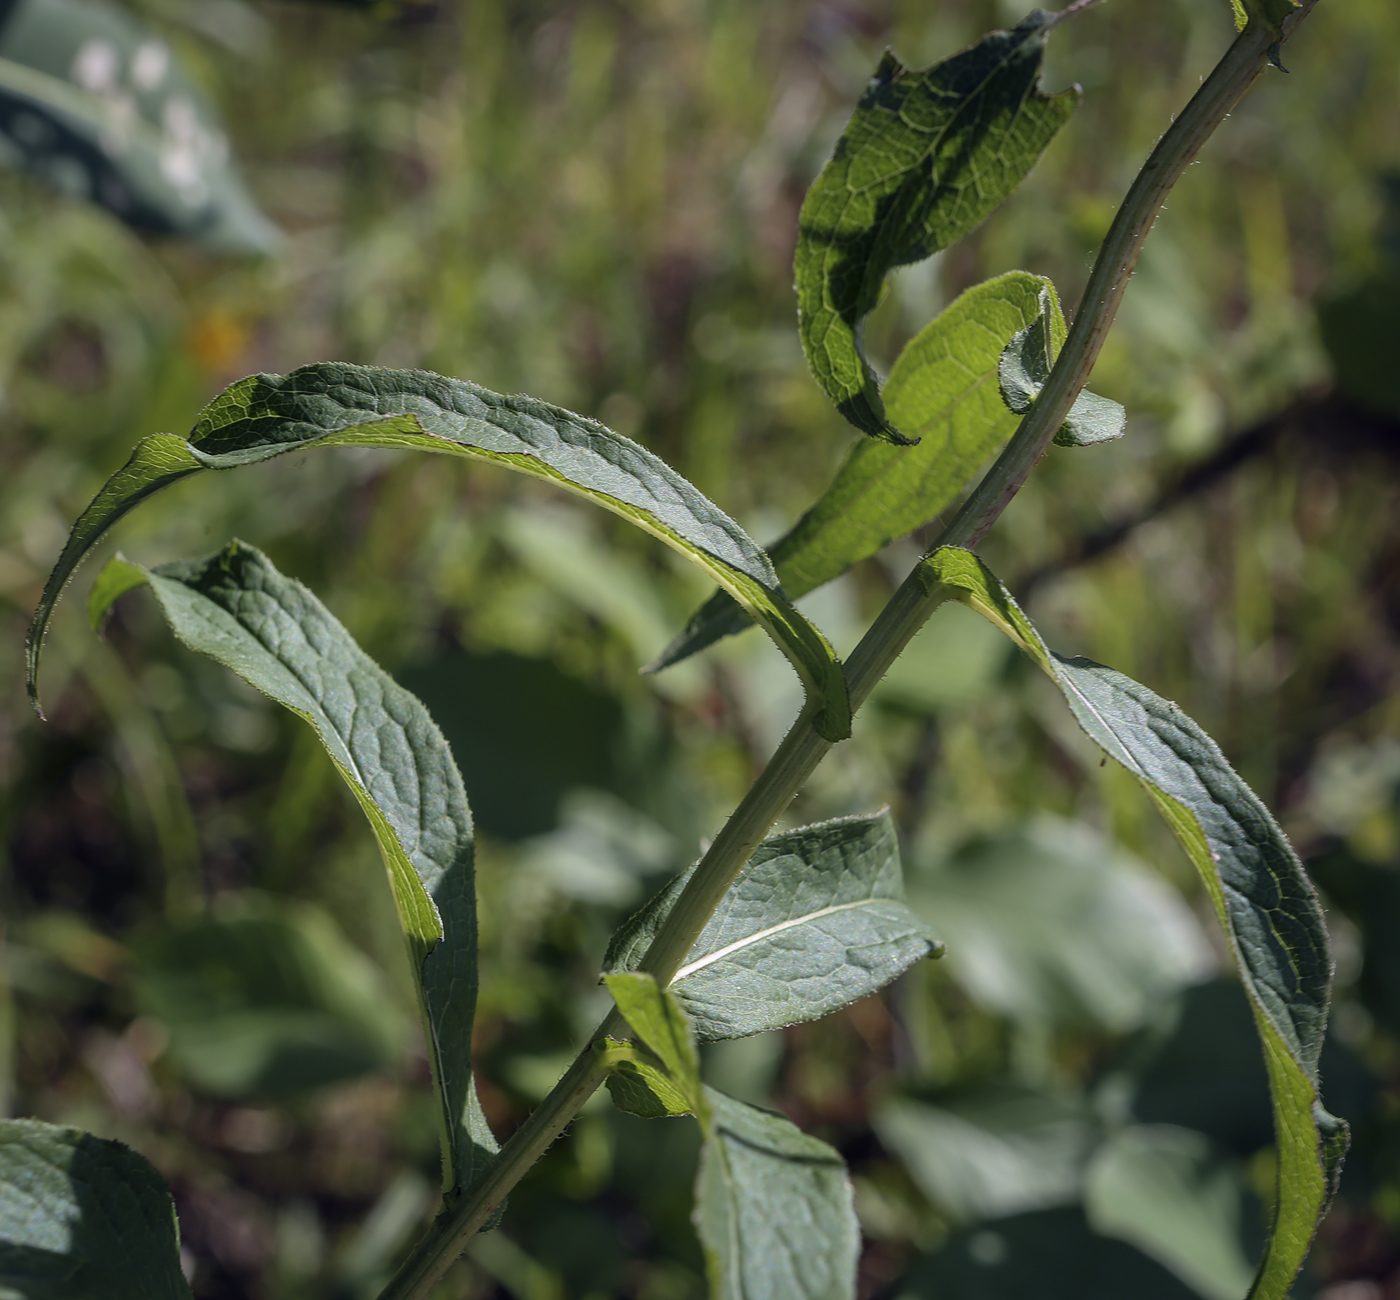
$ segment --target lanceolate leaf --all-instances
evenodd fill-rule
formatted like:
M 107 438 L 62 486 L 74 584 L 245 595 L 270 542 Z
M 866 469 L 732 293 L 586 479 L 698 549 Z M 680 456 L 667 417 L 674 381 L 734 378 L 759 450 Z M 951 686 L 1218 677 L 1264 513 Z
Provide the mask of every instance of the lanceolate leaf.
M 321 362 L 283 375 L 256 375 L 234 384 L 205 409 L 188 440 L 159 434 L 143 441 L 80 517 L 47 584 L 31 626 L 28 653 L 31 698 L 37 699 L 36 677 L 42 637 L 54 605 L 70 575 L 107 528 L 148 495 L 200 469 L 229 469 L 314 446 L 376 446 L 445 452 L 504 465 L 544 479 L 602 505 L 663 540 L 701 566 L 765 626 L 823 708 L 815 723 L 828 740 L 849 735 L 850 713 L 842 667 L 822 635 L 789 604 L 766 553 L 740 527 L 669 466 L 637 444 L 586 418 L 525 396 L 501 396 L 476 385 L 423 372 Z
M 33 1120 L 0 1120 L 0 1294 L 31 1300 L 189 1300 L 191 1294 L 180 1269 L 178 1228 L 170 1192 L 156 1170 L 141 1156 L 121 1143 Z
M 220 662 L 309 723 L 369 819 L 388 870 L 400 919 L 422 985 L 427 1037 L 446 1138 L 443 1145 L 446 1189 L 465 1184 L 497 1147 L 477 1102 L 469 1054 L 478 980 L 472 822 L 461 780 L 444 738 L 421 703 L 367 657 L 344 628 L 303 585 L 280 574 L 258 550 L 235 541 L 212 557 L 146 569 L 117 557 L 96 582 L 88 611 L 97 620 L 120 594 L 143 581 L 150 587 L 175 634 L 189 647 Z
M 1003 352 L 999 365 L 999 378 L 1002 397 L 1009 409 L 1019 415 L 1028 412 L 1048 379 L 1054 360 L 1065 340 L 1066 329 L 1058 298 L 1052 286 L 1046 280 L 1041 314 L 1035 322 L 1017 333 Z M 1083 389 L 1076 398 L 1053 441 L 1062 446 L 1086 446 L 1123 437 L 1126 425 L 1126 410 L 1119 404 Z
M 267 252 L 279 235 L 250 199 L 229 157 L 229 143 L 209 105 L 199 95 L 168 45 L 115 6 L 82 0 L 21 0 L 0 29 L 0 162 L 17 164 L 59 189 L 97 202 L 136 228 L 189 238 L 219 252 Z
M 654 1066 L 647 1084 L 656 1093 L 683 1094 L 698 1119 L 705 1139 L 696 1186 L 694 1221 L 704 1250 L 712 1300 L 754 1300 L 758 1297 L 781 1297 L 785 1300 L 852 1300 L 860 1241 L 849 1178 L 840 1155 L 828 1145 L 805 1134 L 781 1116 L 743 1104 L 700 1083 L 696 1051 L 688 1018 L 671 989 L 662 989 L 648 973 L 618 973 L 604 977 L 632 1029 L 669 1076 L 656 1088 Z M 644 1099 L 639 1113 L 676 1113 L 663 1105 L 652 1110 Z M 636 1098 L 613 1089 L 614 1099 L 626 1104 Z
M 845 417 L 863 432 L 903 444 L 909 432 L 887 415 L 876 378 L 859 344 L 861 323 L 878 301 L 887 271 L 940 252 L 981 222 L 1019 183 L 1078 104 L 1078 88 L 1048 97 L 1038 87 L 1045 38 L 1056 17 L 1037 9 L 1011 32 L 993 32 L 970 48 L 923 71 L 909 72 L 887 51 L 825 169 L 810 188 L 801 212 L 795 263 L 801 341 L 817 381 Z
M 1045 297 L 1054 293 L 1048 280 L 1018 270 L 967 289 L 904 347 L 882 392 L 890 420 L 920 441 L 917 446 L 900 447 L 875 439 L 858 439 L 824 495 L 768 550 L 784 590 L 794 600 L 839 576 L 854 564 L 933 519 L 953 501 L 981 465 L 1008 441 L 1018 422 L 998 391 L 998 362 L 1011 338 L 1041 318 Z M 750 617 L 726 591 L 717 591 L 648 670 L 659 671 L 750 625 Z
M 1216 744 L 1176 707 L 1125 676 L 1091 661 L 1052 654 L 1008 593 L 973 553 L 945 547 L 923 561 L 922 571 L 929 586 L 941 583 L 1007 632 L 1059 686 L 1079 724 L 1096 743 L 1137 777 L 1161 810 L 1202 876 L 1223 926 L 1253 1008 L 1271 1084 L 1279 1162 L 1277 1207 L 1271 1239 L 1250 1294 L 1252 1300 L 1283 1300 L 1303 1260 L 1317 1224 L 1333 1193 L 1347 1141 L 1346 1126 L 1322 1109 L 1317 1070 L 1330 995 L 1331 959 L 1321 912 L 1315 892 L 1292 849 L 1264 805 L 1228 765 Z
M 896 833 L 888 811 L 816 824 L 764 840 L 698 939 L 670 986 L 703 1041 L 731 1039 L 821 1017 L 879 989 L 921 957 L 941 954 L 942 945 L 905 902 Z M 688 874 L 678 878 L 618 932 L 604 961 L 614 972 L 635 969 L 686 882 Z
M 832 1147 L 804 1133 L 782 1116 L 752 1107 L 706 1087 L 710 1116 L 697 1179 L 694 1218 L 704 1252 L 713 1300 L 754 1300 L 758 1297 L 782 1297 L 786 1300 L 853 1300 L 861 1238 L 845 1163 Z

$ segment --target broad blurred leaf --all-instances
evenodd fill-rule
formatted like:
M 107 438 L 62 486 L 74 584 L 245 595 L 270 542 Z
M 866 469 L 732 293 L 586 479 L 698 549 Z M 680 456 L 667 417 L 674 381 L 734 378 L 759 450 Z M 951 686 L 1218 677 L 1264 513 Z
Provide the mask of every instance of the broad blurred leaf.
M 618 759 L 627 722 L 618 700 L 547 660 L 503 652 L 483 654 L 455 649 L 408 667 L 398 674 L 401 684 L 424 702 L 447 739 L 473 801 L 477 825 L 483 833 L 514 841 L 550 832 L 559 825 L 563 801 L 570 790 L 585 785 L 620 791 L 627 773 Z M 466 680 L 475 684 L 471 692 L 461 689 Z
M 674 865 L 676 844 L 672 836 L 652 820 L 606 792 L 578 788 L 564 798 L 560 825 L 555 831 L 525 842 L 518 870 L 542 879 L 561 895 L 606 906 L 635 905 L 647 879 Z
M 0 1295 L 31 1300 L 188 1300 L 191 1294 L 180 1269 L 178 1224 L 169 1190 L 155 1169 L 140 1155 L 120 1143 L 34 1120 L 0 1120 Z
M 150 586 L 171 628 L 187 646 L 221 663 L 310 723 L 370 821 L 388 870 L 400 918 L 425 999 L 427 1041 L 442 1113 L 446 1186 L 450 1190 L 493 1152 L 496 1145 L 477 1103 L 471 1067 L 471 1036 L 478 983 L 472 824 L 461 779 L 443 737 L 422 704 L 367 657 L 346 630 L 304 586 L 280 574 L 258 550 L 235 541 L 214 556 L 148 570 L 119 558 L 109 563 L 94 586 L 88 609 L 96 622 L 119 595 L 142 582 Z
M 255 375 L 235 383 L 203 410 L 189 440 L 162 433 L 145 438 L 77 521 L 36 610 L 29 640 L 30 692 L 37 702 L 37 670 L 43 635 L 54 604 L 71 574 L 104 532 L 149 494 L 203 469 L 231 469 L 311 446 L 375 446 L 438 451 L 505 465 L 577 493 L 647 530 L 702 567 L 762 623 L 792 663 L 810 695 L 824 707 L 815 724 L 829 740 L 849 735 L 850 715 L 843 670 L 826 640 L 786 599 L 766 553 L 740 527 L 675 471 L 642 447 L 591 420 L 526 396 L 504 397 L 471 383 L 418 371 L 382 369 L 337 363 L 307 365 L 285 376 Z
M 731 1039 L 818 1018 L 878 990 L 923 956 L 941 953 L 941 944 L 905 903 L 897 836 L 888 811 L 811 825 L 763 841 L 698 938 L 670 986 L 693 1021 L 700 1041 Z M 635 969 L 692 873 L 677 878 L 616 933 L 605 958 L 605 968 L 616 971 Z
M 1066 336 L 1066 328 L 1058 297 L 1052 285 L 1047 280 L 1041 298 L 1041 314 L 1036 320 L 1015 335 L 1002 353 L 998 368 L 1000 393 L 1007 407 L 1018 415 L 1027 414 L 1046 382 Z M 1086 389 L 1079 393 L 1054 438 L 1055 443 L 1064 446 L 1085 446 L 1121 438 L 1126 428 L 1126 411 L 1120 404 L 1093 394 Z
M 840 1155 L 824 1143 L 805 1134 L 784 1117 L 746 1105 L 701 1084 L 692 1026 L 678 998 L 645 973 L 613 973 L 604 977 L 629 1025 L 667 1073 L 667 1080 L 691 1105 L 705 1138 L 696 1184 L 694 1221 L 702 1244 L 712 1300 L 744 1300 L 762 1295 L 797 1300 L 852 1300 L 860 1239 L 849 1178 Z M 643 1073 L 628 1082 L 647 1086 L 664 1103 L 666 1094 Z M 616 1101 L 631 1103 L 632 1096 L 614 1091 Z M 649 1113 L 675 1113 L 669 1107 Z
M 1075 1202 L 1079 1197 L 1084 1165 L 1099 1135 L 1081 1096 L 1041 1092 L 1009 1083 L 950 1092 L 927 1098 L 897 1095 L 880 1104 L 872 1119 L 884 1147 L 899 1158 L 921 1190 L 957 1220 L 974 1221 Z
M 212 109 L 194 87 L 167 44 L 113 5 L 77 0 L 21 0 L 0 30 L 0 163 L 21 166 L 63 192 L 99 203 L 136 228 L 189 238 L 217 252 L 256 253 L 270 251 L 279 235 L 248 195 L 230 158 L 229 143 Z
M 1103 1083 L 1120 1094 L 1126 1112 L 1144 1124 L 1180 1126 L 1201 1132 L 1234 1156 L 1247 1157 L 1271 1143 L 1268 1076 L 1256 1045 L 1250 1002 L 1238 980 L 1222 977 L 1190 988 L 1164 1006 L 1140 1039 L 1127 1045 L 1124 1074 L 1111 1074 Z
M 1037 9 L 1011 32 L 992 32 L 972 47 L 923 71 L 909 72 L 887 51 L 826 167 L 809 190 L 801 211 L 795 265 L 801 340 L 816 380 L 841 413 L 861 431 L 899 444 L 909 441 L 886 413 L 877 378 L 865 358 L 860 341 L 861 322 L 879 300 L 887 271 L 940 252 L 976 226 L 1017 186 L 1079 102 L 1078 88 L 1047 97 L 1038 88 L 1045 38 L 1056 18 Z
M 893 1300 L 1049 1300 L 1200 1300 L 1198 1294 L 1153 1260 L 1126 1243 L 1094 1234 L 1079 1207 L 1037 1211 L 985 1223 L 961 1232 L 933 1254 L 921 1260 L 886 1294 Z
M 942 864 L 920 871 L 911 886 L 912 900 L 920 912 L 954 938 L 948 958 L 953 974 L 979 1004 L 1027 1024 L 1125 1031 L 1147 1020 L 1163 997 L 1210 974 L 1217 964 L 1196 918 L 1180 895 L 1143 865 L 1086 826 L 1043 816 L 1020 828 L 971 842 Z
M 914 447 L 897 447 L 878 440 L 858 440 L 822 497 L 768 550 L 785 591 L 795 600 L 929 521 L 952 502 L 981 464 L 1010 438 L 1018 421 L 998 395 L 998 365 L 1003 349 L 1016 333 L 1039 319 L 1048 281 L 1018 270 L 968 289 L 911 340 L 896 362 L 882 393 L 891 421 L 922 440 Z M 705 603 L 648 671 L 659 671 L 750 625 L 751 619 L 728 593 L 720 590 Z
M 402 1043 L 401 1026 L 378 971 L 319 909 L 289 900 L 246 897 L 211 916 L 159 934 L 138 953 L 137 1000 L 143 1012 L 160 1020 L 169 1030 L 171 1053 L 187 1078 L 203 1090 L 226 1096 L 287 1093 L 353 1078 L 392 1062 Z
M 959 604 L 951 601 L 940 607 L 915 636 L 874 689 L 873 697 L 880 705 L 896 709 L 926 712 L 981 698 L 992 690 L 1014 647 L 987 622 Z
M 1085 1206 L 1090 1225 L 1100 1234 L 1125 1240 L 1159 1261 L 1208 1300 L 1237 1300 L 1249 1290 L 1255 1269 L 1243 1246 L 1247 1191 L 1239 1172 L 1224 1163 L 1204 1136 L 1186 1129 L 1168 1126 L 1134 1126 L 1112 1136 L 1092 1157 L 1085 1174 Z
M 849 1178 L 842 1157 L 828 1145 L 807 1135 L 781 1116 L 743 1104 L 711 1089 L 705 1089 L 711 1111 L 697 1179 L 695 1221 L 704 1251 L 713 1300 L 750 1300 L 754 1297 L 782 1297 L 786 1300 L 854 1300 L 860 1236 Z
M 1250 1296 L 1256 1300 L 1282 1300 L 1295 1277 L 1335 1187 L 1347 1141 L 1346 1125 L 1322 1109 L 1317 1068 L 1331 991 L 1331 957 L 1318 898 L 1291 847 L 1262 802 L 1231 769 L 1215 743 L 1180 710 L 1132 680 L 1086 659 L 1054 656 L 1005 589 L 972 552 L 943 547 L 920 563 L 929 586 L 941 583 L 997 624 L 1059 685 L 1077 721 L 1091 739 L 1135 775 L 1154 800 L 1198 870 L 1211 897 L 1251 1000 L 1271 1083 L 1279 1158 L 1278 1204 L 1270 1242 Z

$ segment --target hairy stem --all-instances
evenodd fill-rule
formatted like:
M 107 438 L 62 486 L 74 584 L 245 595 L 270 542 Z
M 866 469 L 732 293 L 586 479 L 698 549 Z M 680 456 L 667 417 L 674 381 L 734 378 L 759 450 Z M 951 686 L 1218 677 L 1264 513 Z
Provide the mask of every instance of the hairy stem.
M 1157 145 L 1127 193 L 1099 253 L 1064 346 L 1042 392 L 996 463 L 934 544 L 973 547 L 993 525 L 1046 450 L 1092 370 L 1146 236 L 1172 186 L 1264 68 L 1277 37 L 1253 22 L 1237 39 Z M 593 1044 L 629 1032 L 615 1007 L 600 1025 L 564 1077 L 508 1141 L 477 1183 L 444 1209 L 428 1235 L 383 1292 L 379 1300 L 424 1300 L 472 1237 L 487 1222 L 508 1193 L 573 1118 L 607 1075 Z M 809 703 L 708 850 L 642 960 L 641 968 L 668 984 L 756 846 L 832 746 L 811 725 L 816 711 Z M 948 595 L 940 586 L 926 587 L 917 567 L 887 604 L 849 658 L 846 668 L 852 709 L 857 709 L 920 627 Z

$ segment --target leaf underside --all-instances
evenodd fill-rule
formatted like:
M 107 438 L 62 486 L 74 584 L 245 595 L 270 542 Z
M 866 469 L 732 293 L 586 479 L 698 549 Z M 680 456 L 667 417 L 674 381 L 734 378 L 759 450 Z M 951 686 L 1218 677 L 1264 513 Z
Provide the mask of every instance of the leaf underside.
M 1047 280 L 1042 299 L 1042 313 L 1036 321 L 1017 333 L 1003 352 L 998 369 L 1002 398 L 1009 409 L 1017 414 L 1027 413 L 1047 381 L 1055 359 L 1064 343 L 1066 331 L 1061 308 L 1053 287 Z M 1121 438 L 1126 428 L 1126 412 L 1122 405 L 1082 389 L 1053 439 L 1060 446 L 1087 446 Z
M 1078 88 L 1047 97 L 1038 88 L 1045 38 L 1056 17 L 1037 9 L 1012 31 L 993 32 L 966 50 L 927 69 L 911 73 L 887 51 L 829 161 L 808 192 L 801 211 L 794 270 L 799 302 L 799 334 L 816 380 L 844 417 L 863 432 L 896 443 L 911 441 L 890 417 L 860 341 L 861 322 L 877 303 L 888 271 L 942 251 L 981 222 L 1020 182 L 1079 103 Z
M 444 738 L 422 704 L 365 655 L 347 631 L 305 587 L 279 573 L 259 550 L 235 541 L 214 556 L 147 569 L 119 558 L 111 561 L 94 586 L 88 613 L 97 622 L 121 593 L 142 582 L 149 586 L 177 637 L 191 649 L 210 656 L 310 724 L 371 823 L 388 871 L 399 915 L 421 987 L 429 1052 L 441 1111 L 446 1189 L 466 1184 L 497 1148 L 475 1096 L 470 1050 L 477 989 L 477 951 L 472 822 L 460 776 Z
M 30 1300 L 190 1300 L 191 1293 L 180 1269 L 178 1229 L 170 1191 L 156 1170 L 139 1154 L 120 1143 L 34 1120 L 0 1120 L 0 1293 Z
M 1336 1186 L 1347 1141 L 1346 1125 L 1322 1109 L 1317 1068 L 1330 996 L 1332 964 L 1321 910 L 1314 890 L 1294 852 L 1265 806 L 1232 770 L 1213 741 L 1179 709 L 1128 678 L 1090 660 L 1053 655 L 1006 590 L 973 553 L 945 547 L 923 560 L 921 572 L 930 588 L 940 583 L 1007 632 L 1060 687 L 1078 723 L 1092 740 L 1135 775 L 1158 806 L 1201 875 L 1215 907 L 1252 1006 L 1270 1080 L 1278 1155 L 1278 1201 L 1271 1237 L 1250 1293 L 1250 1300 L 1284 1300 Z
M 941 954 L 943 946 L 905 902 L 897 836 L 888 810 L 873 815 L 842 818 L 771 837 L 761 844 L 696 941 L 669 988 L 689 1015 L 701 1042 L 732 1039 L 819 1018 L 881 988 L 922 957 Z M 634 970 L 667 917 L 690 873 L 676 879 L 618 931 L 604 960 L 609 971 Z
M 29 692 L 37 707 L 37 673 L 43 636 L 56 601 L 76 567 L 110 526 L 154 492 L 202 469 L 233 469 L 313 446 L 370 446 L 443 452 L 505 465 L 581 495 L 648 531 L 702 567 L 762 623 L 796 669 L 810 697 L 822 705 L 815 722 L 822 734 L 833 741 L 849 734 L 850 712 L 842 666 L 822 634 L 790 605 L 765 552 L 739 526 L 681 476 L 641 446 L 588 419 L 529 397 L 500 395 L 470 383 L 421 372 L 320 362 L 283 375 L 256 375 L 235 383 L 204 409 L 189 439 L 159 433 L 144 440 L 77 521 L 45 588 L 31 626 L 28 645 Z
M 933 519 L 953 502 L 982 464 L 1005 444 L 1019 423 L 998 392 L 999 359 L 1013 337 L 1040 318 L 1050 281 L 1018 270 L 969 288 L 912 339 L 895 363 L 882 394 L 889 416 L 901 428 L 921 439 L 916 446 L 902 447 L 871 438 L 856 441 L 827 490 L 768 551 L 785 591 L 796 600 Z M 752 624 L 749 616 L 728 593 L 720 589 L 701 607 L 647 671 L 659 671 Z

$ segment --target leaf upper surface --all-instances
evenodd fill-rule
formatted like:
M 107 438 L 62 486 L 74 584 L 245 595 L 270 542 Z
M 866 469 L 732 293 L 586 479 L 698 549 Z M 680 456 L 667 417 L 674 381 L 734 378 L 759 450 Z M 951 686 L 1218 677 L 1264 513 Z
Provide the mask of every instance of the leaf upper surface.
M 1251 1001 L 1270 1079 L 1279 1159 L 1278 1204 L 1271 1238 L 1250 1293 L 1251 1300 L 1284 1300 L 1335 1187 L 1346 1144 L 1346 1125 L 1322 1109 L 1317 1069 L 1330 995 L 1332 964 L 1318 896 L 1286 838 L 1262 802 L 1231 769 L 1215 743 L 1176 706 L 1119 673 L 1088 660 L 1054 655 L 1004 588 L 973 553 L 944 547 L 921 562 L 927 583 L 942 583 L 1008 633 L 1060 687 L 1077 721 L 1090 738 L 1137 777 L 1162 812 L 1201 875 L 1214 904 Z
M 236 383 L 206 407 L 188 440 L 160 434 L 145 440 L 81 516 L 47 584 L 31 626 L 29 642 L 30 691 L 34 698 L 40 646 L 53 606 L 74 569 L 108 527 L 146 496 L 200 468 L 230 469 L 310 446 L 376 446 L 445 452 L 505 465 L 573 491 L 647 530 L 701 566 L 761 622 L 798 671 L 808 692 L 824 706 L 815 723 L 828 740 L 849 735 L 850 713 L 843 671 L 825 637 L 788 602 L 766 553 L 739 526 L 681 476 L 641 446 L 588 419 L 529 397 L 500 395 L 473 384 L 419 371 L 381 369 L 340 363 L 319 363 L 282 375 L 255 375 Z
M 784 1117 L 747 1105 L 707 1087 L 710 1117 L 697 1180 L 694 1219 L 704 1251 L 713 1300 L 753 1300 L 757 1297 L 782 1297 L 786 1300 L 853 1300 L 860 1240 L 849 1177 L 840 1155 L 832 1147 L 802 1132 Z
M 165 1182 L 145 1158 L 124 1145 L 76 1130 L 32 1120 L 0 1120 L 0 1292 L 30 1300 L 190 1300 L 191 1293 L 180 1269 L 178 1228 L 172 1198 Z
M 896 831 L 887 810 L 877 814 L 838 819 L 771 837 L 761 844 L 693 946 L 670 987 L 690 1017 L 701 1042 L 733 1039 L 821 1017 L 879 989 L 923 956 L 940 954 L 943 946 L 905 902 Z M 634 970 L 674 904 L 689 874 L 679 877 L 618 932 L 604 961 L 610 971 Z
M 933 519 L 954 500 L 983 462 L 1002 447 L 1017 427 L 1017 418 L 998 394 L 998 365 L 1011 338 L 1039 319 L 1048 280 L 1017 270 L 968 289 L 913 338 L 896 361 L 882 394 L 890 420 L 920 440 L 916 446 L 896 446 L 876 439 L 858 439 L 825 492 L 768 551 L 785 591 L 794 600 L 834 579 L 854 565 Z M 728 593 L 720 590 L 696 612 L 686 627 L 648 670 L 659 671 L 750 625 L 750 617 Z
M 887 414 L 876 375 L 863 355 L 859 334 L 862 320 L 876 306 L 887 272 L 942 250 L 980 223 L 1019 183 L 1078 104 L 1078 88 L 1047 96 L 1038 87 L 1045 37 L 1055 17 L 1037 9 L 1012 31 L 993 32 L 966 50 L 927 69 L 910 73 L 887 51 L 829 161 L 808 192 L 801 211 L 794 270 L 799 301 L 799 331 L 809 363 L 820 386 L 847 419 L 864 432 L 899 444 L 909 441 Z
M 472 823 L 460 777 L 444 738 L 422 704 L 369 658 L 332 614 L 301 584 L 280 574 L 260 551 L 236 541 L 214 556 L 147 569 L 117 558 L 95 586 L 89 613 L 99 618 L 113 599 L 139 581 L 149 585 L 174 632 L 188 647 L 211 657 L 308 722 L 368 817 L 385 861 L 404 932 L 422 985 L 429 1049 L 447 1140 L 443 1146 L 448 1188 L 464 1182 L 497 1149 L 474 1092 L 470 1050 L 477 986 L 477 952 Z

